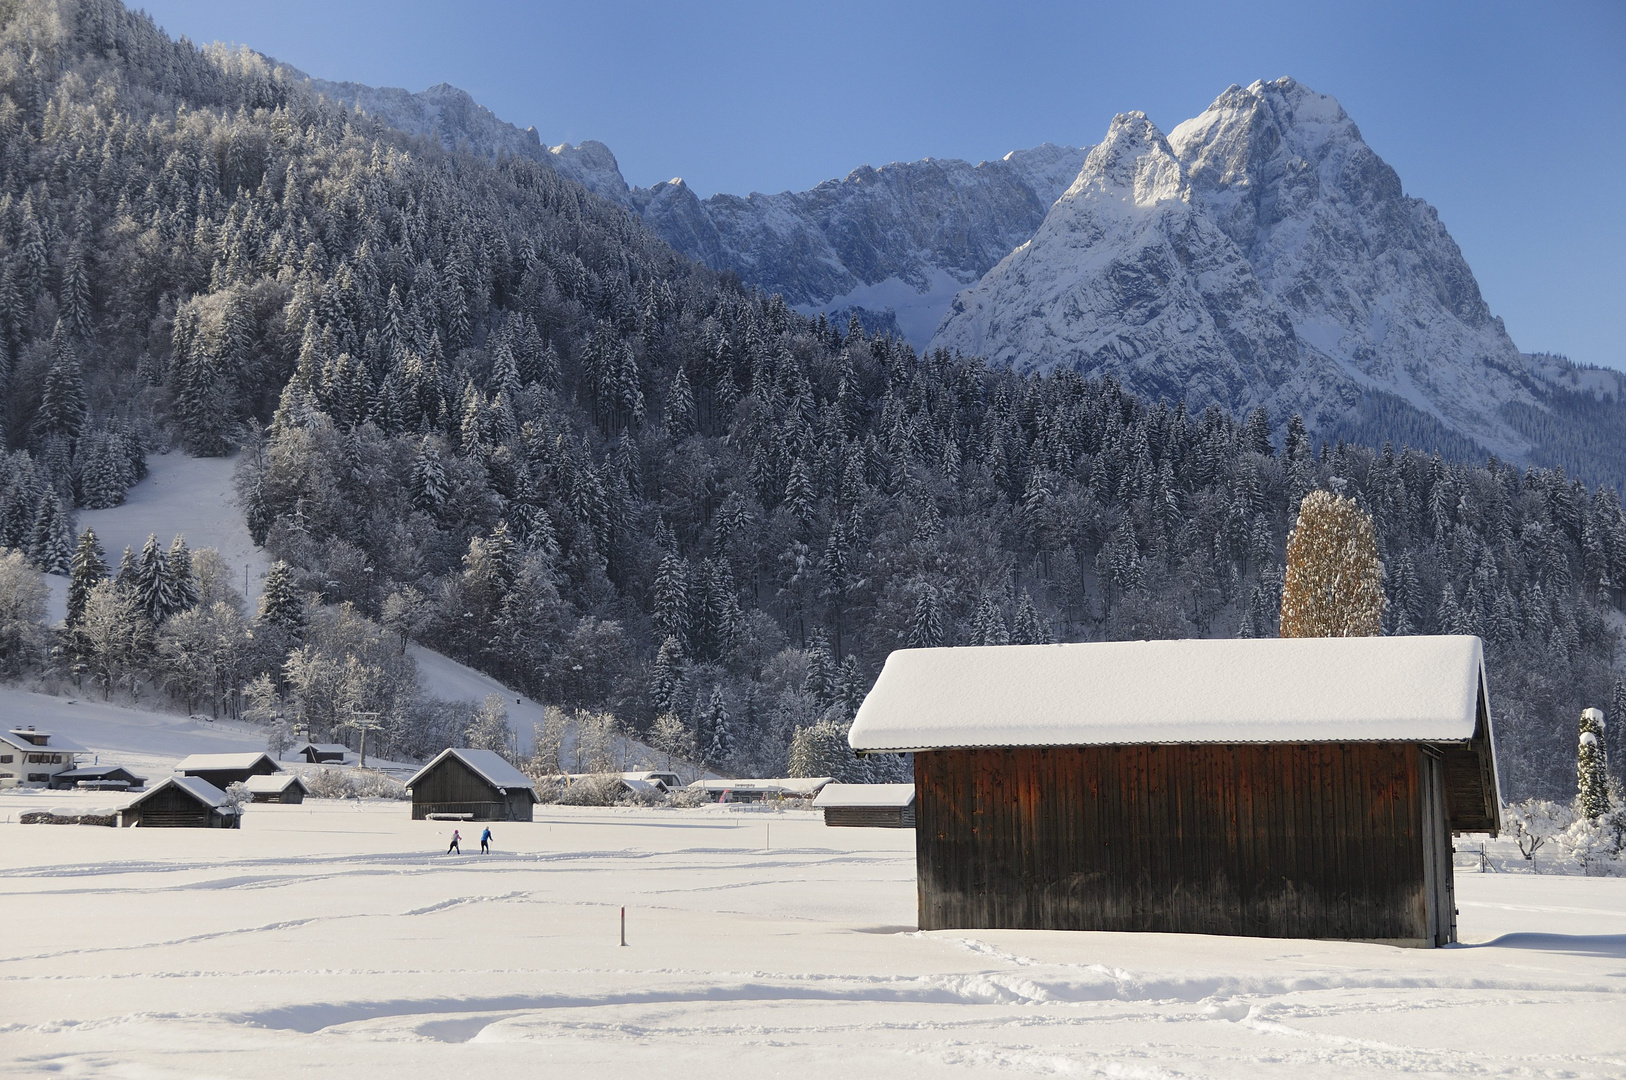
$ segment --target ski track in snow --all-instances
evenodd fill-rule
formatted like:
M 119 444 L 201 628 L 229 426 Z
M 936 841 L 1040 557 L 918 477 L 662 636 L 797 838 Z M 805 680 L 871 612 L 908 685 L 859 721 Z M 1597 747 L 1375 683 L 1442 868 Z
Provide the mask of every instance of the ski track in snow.
M 0 995 L 12 1005 L 0 1026 L 0 1072 L 9 1075 L 283 1075 L 461 1075 L 484 1070 L 641 1068 L 692 1076 L 720 1071 L 794 1075 L 840 1068 L 852 1076 L 1346 1077 L 1396 1074 L 1609 1077 L 1626 1076 L 1626 1038 L 1619 1034 L 1626 990 L 1626 879 L 1458 874 L 1465 945 L 1436 951 L 1353 943 L 1144 935 L 915 930 L 912 832 L 824 828 L 816 814 L 776 814 L 772 832 L 784 845 L 763 851 L 759 818 L 718 808 L 678 812 L 542 807 L 534 824 L 495 823 L 496 855 L 442 856 L 449 823 L 408 821 L 404 804 L 311 802 L 299 807 L 252 807 L 240 832 L 0 826 L 0 910 L 14 916 L 0 963 Z M 628 907 L 628 949 L 617 943 L 621 905 Z M 35 799 L 56 806 L 78 794 L 52 792 Z

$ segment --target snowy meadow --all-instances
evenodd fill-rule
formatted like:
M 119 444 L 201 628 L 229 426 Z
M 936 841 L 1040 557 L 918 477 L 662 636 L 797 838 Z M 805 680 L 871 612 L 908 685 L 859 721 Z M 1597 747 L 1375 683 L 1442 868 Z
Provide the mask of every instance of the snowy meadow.
M 15 1076 L 488 1075 L 519 1068 L 809 1075 L 837 1066 L 851 1076 L 1052 1075 L 1305 1077 L 1395 1074 L 1621 1077 L 1626 1067 L 1626 878 L 1457 870 L 1462 946 L 1418 951 L 1361 943 L 1093 933 L 916 931 L 912 831 L 826 828 L 817 814 L 714 807 L 686 810 L 539 807 L 535 823 L 494 825 L 495 852 L 479 855 L 476 827 L 464 828 L 464 855 L 444 855 L 451 824 L 409 821 L 405 804 L 326 801 L 249 808 L 241 831 L 178 831 L 14 824 L 23 811 L 97 802 L 94 794 L 51 792 L 0 797 L 0 910 L 5 916 L 0 1072 Z

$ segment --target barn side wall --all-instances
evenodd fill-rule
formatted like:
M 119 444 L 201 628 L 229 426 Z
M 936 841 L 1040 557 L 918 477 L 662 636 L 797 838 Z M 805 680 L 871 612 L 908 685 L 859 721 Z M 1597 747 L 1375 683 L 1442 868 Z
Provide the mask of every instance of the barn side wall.
M 1284 937 L 1387 939 L 1434 945 L 1440 929 L 1440 880 L 1426 880 L 1422 748 L 1408 744 L 1304 745 L 1227 745 L 938 750 L 915 754 L 919 915 L 921 929 L 1018 928 L 1177 932 Z

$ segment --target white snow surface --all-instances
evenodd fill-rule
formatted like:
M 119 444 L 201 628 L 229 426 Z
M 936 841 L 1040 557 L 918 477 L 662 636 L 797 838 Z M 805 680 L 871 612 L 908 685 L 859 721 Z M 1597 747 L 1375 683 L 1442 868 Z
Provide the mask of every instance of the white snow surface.
M 95 803 L 95 796 L 56 792 L 0 798 L 0 909 L 9 932 L 1 951 L 0 1071 L 9 1076 L 288 1077 L 574 1075 L 942 1077 L 1043 1076 L 1321 1078 L 1393 1075 L 1618 1078 L 1626 1067 L 1626 879 L 1458 872 L 1461 947 L 1421 951 L 1349 942 L 1037 931 L 916 932 L 913 838 L 907 830 L 827 829 L 815 813 L 540 808 L 534 824 L 493 823 L 494 854 L 442 855 L 453 824 L 410 821 L 405 804 L 322 801 L 246 807 L 241 830 L 160 830 L 11 824 L 22 810 Z
M 893 652 L 859 711 L 848 738 L 855 751 L 875 751 L 977 746 L 1061 746 L 1206 742 L 1467 741 L 1474 735 L 1482 673 L 1482 644 L 1476 636 L 1435 636 L 1103 642 L 1049 645 L 907 649 Z
M 825 786 L 814 800 L 814 806 L 820 808 L 858 808 L 869 807 L 902 808 L 914 803 L 915 787 L 913 783 L 865 784 L 831 783 Z

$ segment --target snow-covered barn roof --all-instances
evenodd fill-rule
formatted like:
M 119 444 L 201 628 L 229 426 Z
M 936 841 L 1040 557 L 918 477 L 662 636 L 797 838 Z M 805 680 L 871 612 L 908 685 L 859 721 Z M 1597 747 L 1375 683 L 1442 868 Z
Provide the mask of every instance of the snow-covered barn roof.
M 280 793 L 295 785 L 309 795 L 309 787 L 298 774 L 285 772 L 267 775 L 253 775 L 244 782 L 250 792 L 256 794 L 269 794 Z
M 1482 644 L 1476 636 L 1183 640 L 898 650 L 891 654 L 851 728 L 849 742 L 860 753 L 948 748 L 1142 744 L 1394 741 L 1464 744 L 1474 738 L 1483 693 Z
M 409 779 L 406 786 L 410 788 L 449 756 L 455 757 L 477 775 L 494 786 L 505 791 L 523 789 L 528 790 L 535 797 L 534 782 L 497 753 L 487 750 L 463 748 L 450 748 L 444 750 Z
M 916 791 L 913 783 L 860 784 L 830 783 L 824 787 L 814 801 L 814 806 L 820 808 L 905 808 L 914 802 Z
M 255 768 L 261 759 L 276 764 L 266 753 L 247 752 L 243 753 L 196 754 L 184 758 L 175 765 L 174 770 L 179 773 L 202 771 L 230 770 Z

